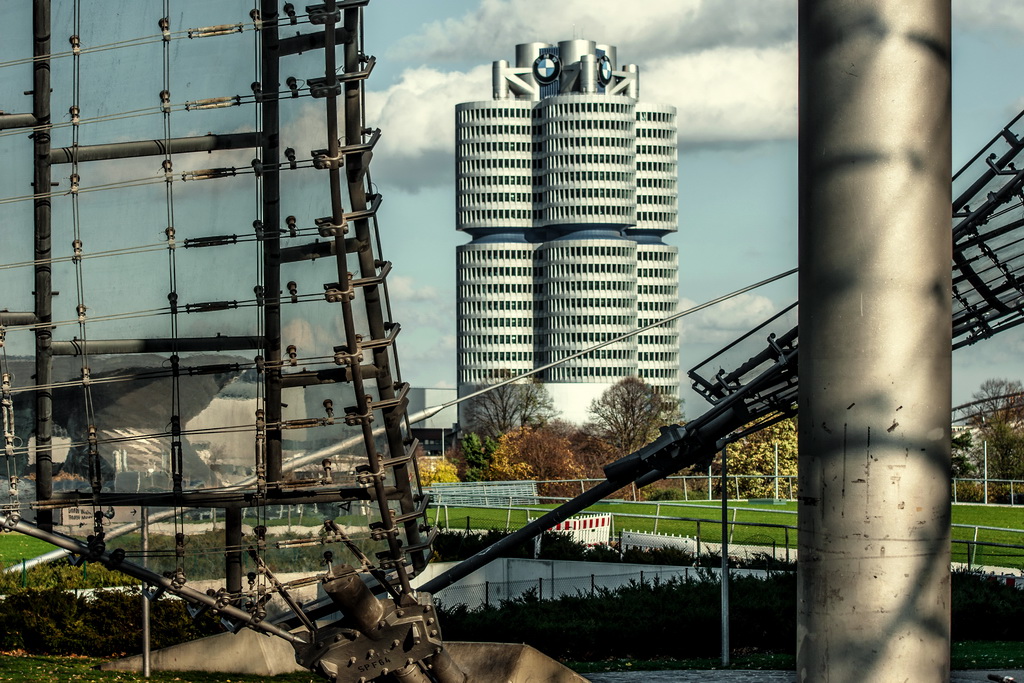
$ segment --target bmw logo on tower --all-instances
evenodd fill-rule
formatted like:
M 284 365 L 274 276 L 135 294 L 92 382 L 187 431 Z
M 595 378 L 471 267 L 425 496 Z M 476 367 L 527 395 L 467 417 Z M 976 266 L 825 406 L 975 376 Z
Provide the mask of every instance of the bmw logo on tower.
M 552 83 L 558 78 L 561 72 L 561 64 L 557 55 L 549 54 L 543 54 L 534 61 L 533 68 L 533 74 L 538 83 L 545 85 Z

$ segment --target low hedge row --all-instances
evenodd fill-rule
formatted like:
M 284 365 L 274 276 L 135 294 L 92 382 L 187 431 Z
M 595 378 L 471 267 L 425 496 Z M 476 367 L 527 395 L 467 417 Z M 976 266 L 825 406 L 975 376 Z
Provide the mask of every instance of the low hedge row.
M 527 643 L 553 657 L 578 661 L 592 661 L 610 658 L 713 657 L 720 649 L 720 588 L 716 579 L 696 580 L 690 578 L 630 585 L 617 589 L 599 591 L 596 596 L 580 595 L 541 601 L 531 595 L 472 610 L 440 605 L 445 639 Z M 734 651 L 756 651 L 794 654 L 796 641 L 796 573 L 786 572 L 760 577 L 733 577 L 730 584 L 730 640 Z M 954 572 L 952 584 L 952 637 L 953 641 L 1024 641 L 1024 622 L 1018 618 L 1024 611 L 1024 591 L 966 572 Z
M 88 595 L 52 588 L 48 589 L 22 589 L 8 594 L 0 603 L 0 651 L 22 650 L 31 654 L 114 656 L 139 653 L 142 648 L 141 591 L 137 588 L 98 590 Z M 225 631 L 219 622 L 207 614 L 193 621 L 182 600 L 161 597 L 151 603 L 151 645 L 156 649 Z

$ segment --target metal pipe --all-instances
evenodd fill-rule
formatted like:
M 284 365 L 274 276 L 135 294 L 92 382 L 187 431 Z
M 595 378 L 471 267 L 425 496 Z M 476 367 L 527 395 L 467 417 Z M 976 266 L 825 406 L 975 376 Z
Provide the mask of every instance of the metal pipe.
M 281 360 L 282 356 L 280 250 L 280 174 L 277 170 L 280 160 L 279 131 L 279 101 L 275 95 L 263 100 L 261 124 L 263 140 L 262 151 L 262 164 L 270 171 L 263 174 L 263 227 L 266 236 L 263 242 L 263 283 L 265 302 L 263 312 L 265 342 L 264 355 L 267 365 L 264 375 L 266 421 L 270 426 L 266 433 L 266 477 L 268 482 L 280 481 L 282 477 L 282 431 L 279 426 L 282 416 Z M 260 11 L 263 24 L 260 56 L 262 77 L 262 93 L 277 93 L 280 87 L 278 0 L 260 0 Z
M 239 133 L 218 135 L 210 134 L 192 137 L 113 143 L 52 149 L 49 158 L 51 164 L 70 164 L 77 158 L 78 163 L 84 162 L 172 154 L 253 148 L 261 146 L 261 135 L 256 132 Z
M 143 594 L 142 599 L 142 635 L 143 647 L 142 652 L 143 676 L 149 679 L 151 672 L 151 628 L 150 600 Z M 142 567 L 148 569 L 149 532 L 148 513 L 148 507 L 141 506 L 141 531 Z
M 728 513 L 729 507 L 728 503 L 727 446 L 721 449 L 721 471 L 720 475 L 721 489 L 721 572 L 720 581 L 721 603 L 721 664 L 728 667 L 730 663 L 730 627 L 729 616 L 730 612 L 729 591 L 729 540 Z
M 35 127 L 37 124 L 37 120 L 34 114 L 0 114 L 0 130 L 29 127 Z
M 35 312 L 22 312 L 0 311 L 0 325 L 10 326 L 33 325 L 37 323 L 38 319 Z
M 951 291 L 950 188 L 950 6 L 948 0 L 805 0 L 799 3 L 800 384 L 799 549 L 797 661 L 798 680 L 840 683 L 904 680 L 949 680 Z
M 226 592 L 237 595 L 242 592 L 242 547 L 243 543 L 242 524 L 242 509 L 238 507 L 226 507 L 225 512 L 225 543 L 226 547 L 225 562 Z
M 72 341 L 54 341 L 51 345 L 53 355 L 61 356 L 104 355 L 142 353 L 199 352 L 212 351 L 252 350 L 261 348 L 263 341 L 260 337 L 237 336 L 217 336 L 202 338 L 168 338 Z
M 52 391 L 48 388 L 52 381 L 52 356 L 51 351 L 52 329 L 49 324 L 52 318 L 51 223 L 51 171 L 49 162 L 51 110 L 50 101 L 50 46 L 51 12 L 50 0 L 33 0 L 33 113 L 38 126 L 33 130 L 34 152 L 34 256 L 35 316 L 40 324 L 35 330 L 35 381 L 38 388 L 35 399 L 35 454 L 36 494 L 37 500 L 48 500 L 52 495 Z M 53 516 L 51 510 L 38 510 L 36 523 L 44 530 L 52 530 Z

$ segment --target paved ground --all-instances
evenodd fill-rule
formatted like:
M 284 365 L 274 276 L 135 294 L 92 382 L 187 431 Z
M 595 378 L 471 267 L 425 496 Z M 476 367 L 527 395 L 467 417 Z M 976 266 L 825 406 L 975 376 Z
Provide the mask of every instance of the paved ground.
M 771 683 L 795 683 L 797 679 L 794 672 L 773 671 L 638 671 L 634 672 L 614 672 L 589 674 L 585 677 L 592 683 Z M 1019 682 L 1024 682 L 1024 671 L 1019 670 L 1011 671 L 967 671 L 953 672 L 949 683 L 978 683 L 988 681 L 987 674 L 992 673 L 1004 676 L 1009 676 Z

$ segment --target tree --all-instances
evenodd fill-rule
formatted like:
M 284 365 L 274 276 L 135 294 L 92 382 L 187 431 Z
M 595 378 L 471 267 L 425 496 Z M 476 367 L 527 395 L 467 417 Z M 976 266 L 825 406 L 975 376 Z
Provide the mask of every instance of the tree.
M 482 439 L 475 433 L 468 433 L 459 442 L 460 451 L 466 466 L 464 477 L 464 481 L 478 481 L 483 480 L 485 471 L 490 465 L 492 456 L 498 445 L 496 441 L 488 436 Z
M 528 478 L 545 481 L 567 479 L 579 479 L 584 473 L 567 437 L 561 433 L 560 427 L 532 427 L 526 426 L 508 432 L 500 437 L 486 477 L 492 480 L 512 480 Z M 571 487 L 563 485 L 545 485 L 542 495 L 564 495 Z
M 734 475 L 765 475 L 762 479 L 740 479 L 740 496 L 748 498 L 768 498 L 775 496 L 775 483 L 772 477 L 775 472 L 775 450 L 778 446 L 778 475 L 784 476 L 797 474 L 798 451 L 798 431 L 796 418 L 789 418 L 754 432 L 728 446 L 728 473 L 730 477 Z M 780 495 L 789 493 L 789 489 L 780 481 Z M 730 494 L 734 494 L 734 490 L 730 490 Z
M 985 381 L 973 395 L 974 401 L 967 421 L 974 434 L 971 440 L 973 447 L 973 458 L 977 467 L 981 469 L 987 453 L 988 477 L 999 479 L 1015 479 L 1024 478 L 1024 388 L 1020 381 L 994 378 Z
M 554 409 L 552 400 L 543 384 L 531 377 L 502 385 L 467 401 L 464 415 L 466 423 L 465 428 L 485 436 L 496 437 L 515 429 L 525 426 L 541 426 L 557 414 Z M 504 371 L 498 382 L 511 378 L 511 373 Z M 484 389 L 487 385 L 480 385 L 477 389 Z
M 615 448 L 621 454 L 631 453 L 655 439 L 661 426 L 677 422 L 682 418 L 678 401 L 662 395 L 652 386 L 637 377 L 627 377 L 616 383 L 591 403 L 588 412 L 593 420 L 597 435 Z
M 435 483 L 454 483 L 460 481 L 459 479 L 456 465 L 452 461 L 436 458 L 432 458 L 430 462 L 422 461 L 419 470 L 419 475 L 420 485 L 425 487 Z

